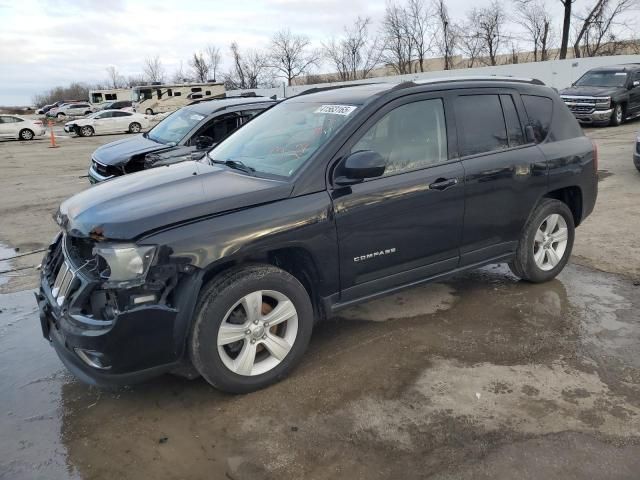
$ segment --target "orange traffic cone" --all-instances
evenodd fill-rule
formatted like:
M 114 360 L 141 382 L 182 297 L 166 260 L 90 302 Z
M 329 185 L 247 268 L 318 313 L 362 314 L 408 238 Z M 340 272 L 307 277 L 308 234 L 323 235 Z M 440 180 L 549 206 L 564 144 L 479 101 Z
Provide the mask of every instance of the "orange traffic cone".
M 48 125 L 50 129 L 50 144 L 49 148 L 58 148 L 58 145 L 56 144 L 55 137 L 53 129 L 53 125 L 54 125 L 52 120 L 48 120 Z

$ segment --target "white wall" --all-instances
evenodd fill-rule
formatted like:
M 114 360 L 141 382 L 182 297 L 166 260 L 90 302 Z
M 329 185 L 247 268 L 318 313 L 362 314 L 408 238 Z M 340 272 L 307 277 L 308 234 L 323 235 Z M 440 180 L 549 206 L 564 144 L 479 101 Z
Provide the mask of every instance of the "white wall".
M 228 95 L 238 95 L 244 92 L 252 91 L 259 95 L 269 97 L 275 95 L 279 98 L 290 97 L 312 88 L 343 84 L 374 83 L 388 82 L 393 83 L 400 83 L 408 81 L 435 78 L 486 75 L 499 75 L 541 79 L 547 85 L 559 89 L 566 88 L 588 70 L 596 67 L 627 63 L 640 63 L 640 55 L 620 55 L 618 56 L 608 56 L 526 63 L 520 64 L 483 67 L 445 71 L 433 71 L 413 74 L 374 78 L 357 81 L 326 83 L 311 85 L 302 85 L 289 87 L 283 86 L 278 88 L 228 91 Z

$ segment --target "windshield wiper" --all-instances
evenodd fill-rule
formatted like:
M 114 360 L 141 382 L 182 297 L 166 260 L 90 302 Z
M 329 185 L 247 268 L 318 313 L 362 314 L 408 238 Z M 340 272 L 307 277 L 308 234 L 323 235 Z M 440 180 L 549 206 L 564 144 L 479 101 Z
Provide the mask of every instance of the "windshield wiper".
M 243 172 L 251 175 L 255 172 L 254 168 L 248 166 L 242 162 L 238 160 L 234 160 L 230 159 L 226 160 L 219 160 L 211 158 L 207 153 L 207 156 L 212 164 L 221 164 L 229 167 Z

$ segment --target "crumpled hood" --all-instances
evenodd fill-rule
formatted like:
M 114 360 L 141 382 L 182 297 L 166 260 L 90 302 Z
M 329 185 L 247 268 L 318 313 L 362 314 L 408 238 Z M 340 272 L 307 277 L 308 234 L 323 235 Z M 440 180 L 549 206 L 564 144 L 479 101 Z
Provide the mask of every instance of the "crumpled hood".
M 92 157 L 103 165 L 118 166 L 124 165 L 130 160 L 133 155 L 144 154 L 152 152 L 167 150 L 175 147 L 156 142 L 144 136 L 144 134 L 140 134 L 132 137 L 116 141 L 102 146 L 95 150 Z
M 124 176 L 96 185 L 68 199 L 61 204 L 55 218 L 58 224 L 72 235 L 85 237 L 90 235 L 116 240 L 131 240 L 151 231 L 201 217 L 287 198 L 291 191 L 291 185 L 285 182 L 254 177 L 222 167 L 193 161 L 189 161 L 169 166 L 147 170 Z
M 587 96 L 594 96 L 598 97 L 609 96 L 614 95 L 624 87 L 604 87 L 582 86 L 575 86 L 560 91 L 560 95 Z

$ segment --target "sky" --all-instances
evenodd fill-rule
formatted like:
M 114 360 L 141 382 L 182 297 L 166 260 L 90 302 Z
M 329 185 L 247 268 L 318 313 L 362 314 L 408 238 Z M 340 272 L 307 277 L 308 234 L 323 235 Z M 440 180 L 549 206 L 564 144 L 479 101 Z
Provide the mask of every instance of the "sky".
M 359 16 L 370 16 L 377 27 L 384 14 L 386 0 L 280 0 L 260 1 L 238 0 L 173 0 L 0 0 L 0 105 L 30 105 L 34 95 L 58 85 L 65 85 L 73 81 L 92 83 L 106 81 L 106 67 L 113 66 L 124 76 L 141 74 L 145 58 L 158 55 L 169 77 L 182 61 L 186 71 L 188 58 L 196 51 L 205 49 L 207 45 L 219 46 L 223 54 L 223 70 L 229 65 L 228 46 L 234 40 L 243 48 L 266 49 L 272 33 L 287 27 L 293 32 L 306 35 L 317 45 L 342 31 L 344 26 Z M 490 0 L 446 0 L 451 14 L 456 19 L 460 19 L 469 8 L 489 4 Z M 559 0 L 546 0 L 560 23 L 562 11 Z M 588 5 L 590 0 L 577 0 L 577 4 Z

